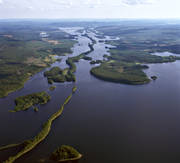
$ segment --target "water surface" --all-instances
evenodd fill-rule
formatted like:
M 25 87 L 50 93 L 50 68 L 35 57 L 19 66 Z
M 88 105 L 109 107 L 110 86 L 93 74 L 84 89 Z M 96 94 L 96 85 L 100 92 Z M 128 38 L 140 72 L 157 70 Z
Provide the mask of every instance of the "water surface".
M 18 160 L 17 163 L 29 163 L 40 162 L 40 160 L 45 158 L 58 146 L 65 144 L 73 146 L 81 152 L 84 156 L 81 163 L 165 163 L 180 163 L 180 99 L 180 61 L 172 63 L 154 64 L 148 65 L 151 67 L 145 71 L 150 76 L 155 75 L 159 78 L 147 85 L 135 86 L 106 82 L 91 76 L 89 72 L 92 66 L 86 60 L 81 60 L 77 65 L 77 91 L 70 102 L 66 107 L 62 116 L 53 123 L 52 129 L 48 137 L 39 145 L 35 149 Z M 32 137 L 40 130 L 41 126 L 51 114 L 57 110 L 63 102 L 66 96 L 68 96 L 74 84 L 72 83 L 56 84 L 57 87 L 54 92 L 49 92 L 47 80 L 43 76 L 43 72 L 40 72 L 25 84 L 24 89 L 13 93 L 4 99 L 0 99 L 0 121 L 1 123 L 0 128 L 1 132 L 0 141 L 0 145 L 18 142 Z M 7 111 L 15 106 L 13 102 L 15 97 L 26 94 L 46 90 L 52 95 L 52 100 L 47 104 L 41 107 L 37 114 L 32 110 L 12 114 Z M 88 43 L 91 41 L 80 35 L 78 36 L 79 44 L 75 44 L 73 56 L 88 50 Z M 94 47 L 95 51 L 88 55 L 95 59 L 101 59 L 105 52 L 108 54 L 104 44 L 98 42 Z M 66 65 L 62 62 L 54 64 L 61 67 Z M 4 152 L 0 157 L 1 158 L 5 156 Z M 82 50 L 78 50 L 81 46 Z M 75 48 L 77 51 L 75 54 Z

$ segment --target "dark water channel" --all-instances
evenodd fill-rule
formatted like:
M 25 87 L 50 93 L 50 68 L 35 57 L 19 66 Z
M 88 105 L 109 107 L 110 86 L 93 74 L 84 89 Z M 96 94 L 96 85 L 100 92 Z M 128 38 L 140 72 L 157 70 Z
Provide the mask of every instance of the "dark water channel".
M 172 63 L 156 64 L 151 64 L 149 69 L 145 71 L 149 76 L 154 75 L 158 76 L 158 79 L 146 85 L 134 86 L 112 83 L 99 80 L 89 74 L 91 67 L 88 61 L 82 60 L 77 64 L 77 73 L 76 71 L 77 81 L 76 85 L 78 89 L 71 101 L 66 107 L 62 116 L 53 123 L 52 129 L 48 137 L 32 151 L 15 162 L 20 163 L 34 163 L 43 161 L 54 149 L 63 144 L 69 145 L 73 146 L 81 152 L 84 156 L 81 162 L 84 163 L 173 163 L 180 163 L 180 61 Z M 15 143 L 33 137 L 40 130 L 42 125 L 50 115 L 57 111 L 60 106 L 71 91 L 74 83 L 54 84 L 58 87 L 52 92 L 48 91 L 49 85 L 43 75 L 43 71 L 33 77 L 26 83 L 24 88 L 11 94 L 7 97 L 0 100 L 0 132 L 0 145 L 5 145 L 11 143 Z M 52 100 L 44 106 L 41 106 L 37 114 L 32 110 L 16 113 L 9 113 L 8 110 L 14 108 L 14 97 L 39 91 L 47 91 L 52 96 Z M 78 34 L 78 42 L 73 49 L 72 57 L 88 50 L 89 39 Z M 88 55 L 96 59 L 103 59 L 103 54 L 108 54 L 105 44 L 97 40 L 97 44 L 94 47 L 95 51 Z M 65 56 L 60 64 L 57 62 L 51 66 L 65 67 Z M 0 152 L 0 158 L 6 157 L 8 153 Z M 94 33 L 90 33 L 91 37 L 95 37 Z M 75 30 L 69 29 L 69 32 L 75 32 Z

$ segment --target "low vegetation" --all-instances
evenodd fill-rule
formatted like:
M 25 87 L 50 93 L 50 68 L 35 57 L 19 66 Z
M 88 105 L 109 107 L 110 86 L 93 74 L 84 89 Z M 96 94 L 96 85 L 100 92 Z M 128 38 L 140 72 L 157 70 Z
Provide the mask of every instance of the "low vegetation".
M 54 161 L 61 162 L 70 161 L 79 160 L 82 156 L 77 150 L 70 146 L 64 145 L 62 145 L 62 146 L 58 148 L 51 154 L 50 159 Z
M 92 60 L 92 58 L 87 56 L 88 54 L 94 50 L 93 45 L 89 44 L 90 50 L 77 56 L 73 57 L 69 57 L 66 61 L 66 62 L 69 66 L 68 74 L 67 75 L 69 76 L 67 76 L 69 80 L 67 81 L 76 81 L 76 78 L 74 74 L 76 71 L 76 67 L 75 62 L 79 62 L 80 59 L 91 60 Z
M 94 60 L 89 63 L 91 64 L 99 64 L 104 62 L 101 60 Z
M 114 48 L 110 48 L 110 56 L 106 56 L 107 61 L 105 61 L 99 66 L 91 69 L 91 74 L 98 78 L 108 81 L 129 84 L 142 84 L 149 83 L 150 79 L 147 76 L 142 70 L 145 68 L 144 64 L 155 63 L 162 63 L 173 62 L 180 59 L 180 57 L 174 56 L 166 56 L 162 57 L 162 56 L 153 55 L 153 52 L 162 52 L 167 51 L 176 53 L 180 53 L 180 47 L 179 49 L 180 42 L 179 37 L 175 34 L 179 31 L 179 27 L 167 25 L 162 26 L 156 25 L 154 26 L 149 24 L 144 26 L 143 23 L 139 23 L 133 22 L 133 25 L 125 22 L 122 24 L 109 26 L 99 27 L 95 28 L 103 35 L 108 35 L 114 37 L 114 38 L 118 37 L 121 39 L 111 40 L 107 40 L 106 43 L 115 46 Z M 158 78 L 153 75 L 152 79 L 155 80 Z M 92 64 L 95 64 L 97 62 L 91 61 Z
M 14 112 L 23 111 L 27 110 L 32 107 L 40 104 L 43 105 L 41 104 L 46 104 L 50 99 L 51 97 L 45 92 L 38 92 L 40 93 L 35 93 L 19 97 L 15 99 L 15 103 L 16 105 L 14 110 L 12 111 Z M 38 111 L 38 108 L 36 107 L 34 107 L 34 110 Z
M 0 98 L 7 96 L 8 94 L 21 88 L 23 88 L 24 84 L 30 77 L 39 72 L 45 68 L 51 66 L 49 65 L 57 60 L 53 57 L 56 55 L 64 55 L 72 52 L 71 49 L 75 42 L 73 39 L 73 37 L 59 30 L 59 31 L 48 24 L 44 25 L 33 22 L 30 23 L 26 22 L 21 23 L 19 22 L 5 22 L 0 24 L 0 83 Z M 48 36 L 47 38 L 41 38 L 40 34 L 42 30 L 47 32 Z M 54 40 L 54 42 L 58 42 L 58 44 L 54 44 L 48 40 Z
M 68 81 L 68 82 L 75 81 L 75 77 L 74 75 L 69 68 L 67 68 L 63 70 L 61 68 L 57 67 L 54 67 L 50 70 L 45 72 L 44 75 L 46 78 L 47 76 L 48 82 L 49 84 L 53 84 L 53 82 L 63 82 L 61 83 Z
M 34 107 L 34 111 L 37 112 L 39 111 L 38 107 Z
M 57 86 L 52 86 L 48 89 L 51 91 L 54 91 L 56 87 Z
M 118 62 L 114 60 L 110 60 L 110 61 L 103 63 L 100 66 L 92 68 L 91 70 L 91 74 L 100 79 L 108 81 L 121 83 L 130 84 L 134 85 L 143 84 L 149 83 L 150 81 L 146 75 L 142 70 L 142 69 L 147 68 L 146 66 L 138 65 L 132 63 Z
M 147 52 L 140 51 L 124 50 L 122 51 L 118 49 L 112 49 L 111 51 L 110 49 L 111 56 L 108 57 L 108 59 L 111 59 L 124 62 L 133 63 L 160 63 L 173 62 L 177 60 L 180 60 L 180 57 L 174 56 L 163 56 L 165 57 L 150 54 Z
M 77 89 L 77 86 L 74 86 L 72 90 L 72 93 L 75 93 Z
M 72 93 L 65 99 L 64 103 L 58 111 L 52 115 L 50 117 L 43 126 L 42 130 L 32 139 L 27 140 L 22 143 L 18 144 L 14 144 L 5 146 L 4 147 L 0 147 L 0 150 L 2 150 L 17 146 L 24 144 L 23 145 L 23 149 L 20 151 L 14 156 L 9 157 L 6 161 L 2 162 L 5 163 L 12 163 L 19 158 L 25 154 L 30 151 L 34 148 L 42 141 L 46 138 L 50 131 L 51 130 L 52 122 L 61 115 L 64 109 L 65 105 L 69 102 L 72 97 L 73 93 Z

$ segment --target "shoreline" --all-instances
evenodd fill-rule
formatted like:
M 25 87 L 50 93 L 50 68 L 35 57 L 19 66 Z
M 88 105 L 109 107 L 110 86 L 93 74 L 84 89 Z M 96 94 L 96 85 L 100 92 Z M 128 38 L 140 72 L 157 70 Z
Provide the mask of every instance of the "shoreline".
M 32 150 L 41 142 L 47 137 L 51 130 L 52 125 L 53 121 L 59 117 L 63 112 L 65 106 L 71 99 L 76 90 L 72 90 L 72 93 L 65 99 L 64 103 L 63 103 L 58 111 L 51 115 L 49 119 L 44 123 L 43 127 L 39 133 L 32 139 L 25 140 L 23 143 L 17 144 L 11 144 L 4 146 L 0 147 L 0 150 L 10 149 L 9 148 L 21 145 L 25 143 L 25 147 L 19 152 L 14 156 L 11 156 L 6 160 L 2 163 L 12 163 L 22 156 L 28 152 L 30 152 Z

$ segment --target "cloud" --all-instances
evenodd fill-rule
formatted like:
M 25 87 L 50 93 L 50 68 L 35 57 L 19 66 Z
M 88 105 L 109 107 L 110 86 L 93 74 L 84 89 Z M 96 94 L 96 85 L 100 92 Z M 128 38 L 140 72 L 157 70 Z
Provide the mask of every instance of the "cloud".
M 155 3 L 155 0 L 122 0 L 122 3 L 126 5 L 140 5 L 151 4 Z
M 179 8 L 180 4 L 180 0 L 121 0 L 0 0 L 0 18 L 26 18 L 24 17 L 31 18 L 159 18 L 180 17 L 180 12 Z

